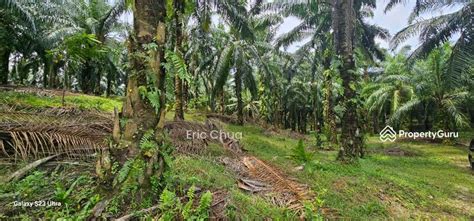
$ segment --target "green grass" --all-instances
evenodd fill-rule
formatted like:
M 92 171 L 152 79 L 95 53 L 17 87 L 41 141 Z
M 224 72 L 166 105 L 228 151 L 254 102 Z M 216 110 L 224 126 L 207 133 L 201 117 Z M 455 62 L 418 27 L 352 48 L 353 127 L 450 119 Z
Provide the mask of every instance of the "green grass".
M 6 92 L 0 92 L 0 103 L 10 106 L 18 106 L 24 108 L 41 108 L 62 107 L 62 96 L 40 96 L 30 93 Z M 87 110 L 95 110 L 111 112 L 116 107 L 120 108 L 122 105 L 121 97 L 109 98 L 94 96 L 80 94 L 66 95 L 65 98 L 64 107 L 70 107 L 82 109 Z
M 275 206 L 265 200 L 261 197 L 243 192 L 236 185 L 238 179 L 237 175 L 218 162 L 218 157 L 226 156 L 230 154 L 217 144 L 212 143 L 208 146 L 207 151 L 200 156 L 192 156 L 180 155 L 176 157 L 171 168 L 172 179 L 176 184 L 173 188 L 181 190 L 193 185 L 206 189 L 215 190 L 224 190 L 228 193 L 229 203 L 226 209 L 226 215 L 232 219 L 237 218 L 241 220 L 254 220 L 259 217 L 268 217 L 277 218 L 277 220 L 283 220 L 294 219 L 295 214 L 287 209 Z
M 385 144 L 380 143 L 377 137 L 368 138 L 368 150 L 372 154 L 354 164 L 342 164 L 336 161 L 336 151 L 320 151 L 307 148 L 313 155 L 312 169 L 294 172 L 293 168 L 299 165 L 289 158 L 293 149 L 297 144 L 297 140 L 275 136 L 268 136 L 264 134 L 262 129 L 254 126 L 236 126 L 230 125 L 228 129 L 235 132 L 240 131 L 244 133 L 242 141 L 245 147 L 252 154 L 263 159 L 284 171 L 290 176 L 296 177 L 300 182 L 309 184 L 314 192 L 327 192 L 322 196 L 326 206 L 336 210 L 340 217 L 360 220 L 393 218 L 402 219 L 423 219 L 434 218 L 470 220 L 474 211 L 474 205 L 471 201 L 474 197 L 473 172 L 468 168 L 467 157 L 467 149 L 449 145 L 418 142 Z M 380 149 L 396 147 L 404 150 L 414 152 L 414 156 L 388 156 Z M 305 146 L 312 146 L 313 141 L 309 135 Z
M 205 114 L 202 113 L 192 109 L 191 109 L 184 111 L 184 118 L 186 121 L 199 122 L 204 122 L 206 118 Z M 172 110 L 167 112 L 165 118 L 167 121 L 171 121 L 173 120 L 175 115 L 174 113 L 174 109 Z
M 98 202 L 100 197 L 96 194 L 97 188 L 95 181 L 93 179 L 93 175 L 90 171 L 79 169 L 75 166 L 71 165 L 63 165 L 47 170 L 41 169 L 32 172 L 22 179 L 18 181 L 0 185 L 0 220 L 32 220 L 33 217 L 41 217 L 46 220 L 55 220 L 61 218 L 68 220 L 85 220 L 89 215 L 93 206 Z M 42 206 L 24 207 L 20 206 L 16 207 L 12 204 L 15 201 L 31 202 L 40 201 L 51 201 L 60 202 L 63 206 L 54 207 Z M 12 167 L 4 167 L 0 169 L 1 172 L 6 171 L 14 171 L 23 165 L 17 165 Z M 70 189 L 72 189 L 69 193 L 65 193 Z
M 219 164 L 217 164 L 209 159 L 204 157 L 199 157 L 183 156 L 183 155 L 177 157 L 173 163 L 172 169 L 172 173 L 176 181 L 181 185 L 189 186 L 193 185 L 208 189 L 213 189 L 230 188 L 234 185 L 235 181 L 235 175 L 225 169 L 225 167 Z

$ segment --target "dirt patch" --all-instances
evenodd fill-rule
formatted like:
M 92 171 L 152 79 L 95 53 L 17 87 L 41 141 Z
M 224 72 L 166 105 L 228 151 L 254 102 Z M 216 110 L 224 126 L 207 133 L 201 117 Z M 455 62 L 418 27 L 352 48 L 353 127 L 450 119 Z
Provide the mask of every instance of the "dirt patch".
M 381 201 L 385 206 L 386 204 L 387 209 L 390 214 L 391 217 L 396 217 L 399 219 L 407 219 L 410 217 L 410 213 L 408 209 L 403 206 L 401 200 L 396 197 L 397 196 L 392 196 L 387 194 L 383 191 L 382 191 L 378 193 L 378 196 Z
M 382 150 L 382 153 L 389 156 L 397 156 L 410 157 L 419 156 L 419 154 L 413 151 L 411 151 L 399 148 L 400 147 L 393 147 L 391 148 L 387 148 Z
M 212 196 L 211 211 L 210 220 L 226 220 L 227 215 L 226 214 L 226 209 L 229 202 L 229 193 L 225 190 L 219 190 L 212 192 Z
M 334 181 L 332 185 L 335 189 L 335 190 L 340 191 L 342 191 L 346 189 L 347 185 L 347 178 L 343 177 L 340 178 Z
M 306 139 L 305 135 L 294 131 L 288 130 L 283 130 L 276 128 L 272 126 L 273 127 L 270 127 L 264 131 L 264 134 L 268 136 L 280 136 L 291 137 L 289 138 L 300 140 L 298 139 L 306 140 Z

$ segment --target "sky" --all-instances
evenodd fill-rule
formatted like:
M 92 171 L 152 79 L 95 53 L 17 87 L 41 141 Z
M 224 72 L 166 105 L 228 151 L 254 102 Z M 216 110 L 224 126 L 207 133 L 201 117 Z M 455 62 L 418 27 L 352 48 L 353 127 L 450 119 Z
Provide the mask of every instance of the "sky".
M 411 0 L 404 4 L 400 4 L 396 6 L 386 13 L 384 13 L 384 9 L 388 2 L 388 0 L 376 0 L 377 7 L 374 13 L 374 17 L 366 21 L 372 24 L 376 24 L 388 30 L 392 36 L 394 35 L 408 25 L 408 18 L 411 12 L 415 5 L 415 0 Z M 299 22 L 298 18 L 290 17 L 285 19 L 283 24 L 279 27 L 277 35 L 287 32 L 297 25 Z M 458 8 L 446 8 L 440 11 L 431 12 L 424 15 L 422 17 L 426 18 L 441 14 L 452 12 Z M 404 42 L 398 49 L 406 45 L 410 45 L 412 49 L 416 48 L 419 42 L 417 37 L 413 37 Z M 286 49 L 291 52 L 295 51 L 299 46 L 305 44 L 304 40 L 303 42 L 293 44 Z M 385 48 L 389 48 L 389 43 L 385 41 L 380 39 L 376 39 L 376 42 L 380 44 L 381 47 Z

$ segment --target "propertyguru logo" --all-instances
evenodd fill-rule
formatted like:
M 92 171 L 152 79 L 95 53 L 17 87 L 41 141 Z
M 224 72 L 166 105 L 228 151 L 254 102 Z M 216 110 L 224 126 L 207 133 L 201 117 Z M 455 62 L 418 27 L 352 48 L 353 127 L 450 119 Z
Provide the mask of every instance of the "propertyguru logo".
M 414 140 L 419 138 L 426 139 L 433 139 L 454 138 L 458 138 L 458 132 L 446 132 L 442 130 L 434 131 L 416 132 L 412 132 L 401 130 L 398 131 L 398 134 L 391 126 L 387 125 L 380 133 L 380 140 L 383 142 L 393 142 L 398 138 L 407 138 L 412 139 Z

